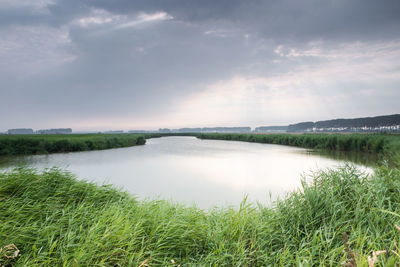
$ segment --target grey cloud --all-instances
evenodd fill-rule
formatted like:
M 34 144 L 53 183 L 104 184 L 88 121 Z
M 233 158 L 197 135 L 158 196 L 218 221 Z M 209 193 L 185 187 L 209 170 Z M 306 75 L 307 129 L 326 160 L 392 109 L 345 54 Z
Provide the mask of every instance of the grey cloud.
M 112 1 L 102 0 L 57 0 L 39 10 L 26 6 L 0 8 L 0 33 L 7 34 L 0 38 L 0 78 L 2 82 L 0 94 L 0 114 L 9 113 L 13 106 L 17 108 L 12 116 L 2 116 L 0 124 L 15 127 L 25 125 L 13 125 L 14 121 L 27 121 L 38 124 L 45 121 L 49 123 L 68 118 L 112 116 L 145 116 L 149 118 L 160 113 L 167 114 L 189 95 L 202 90 L 208 85 L 237 75 L 248 76 L 269 76 L 280 75 L 310 65 L 323 69 L 331 59 L 308 55 L 289 57 L 290 49 L 310 49 L 310 42 L 321 41 L 320 47 L 325 51 L 342 43 L 362 42 L 373 43 L 398 39 L 400 26 L 400 2 L 396 0 L 357 0 L 353 1 L 337 0 L 328 1 L 310 0 L 305 1 L 287 0 L 253 0 L 249 1 L 233 0 L 198 0 L 194 1 L 178 0 L 151 0 L 141 1 L 119 0 Z M 134 24 L 141 14 L 154 14 L 158 12 L 165 12 L 174 19 Z M 120 21 L 96 22 L 85 27 L 78 23 L 81 18 L 93 19 L 94 15 L 109 18 L 120 17 Z M 274 52 L 279 45 L 283 45 L 284 55 Z M 132 26 L 117 28 L 122 23 Z M 397 80 L 389 85 L 397 88 Z M 348 90 L 357 91 L 356 85 Z
M 396 0 L 375 1 L 371 0 L 357 0 L 353 1 L 339 0 L 329 1 L 309 0 L 305 1 L 287 0 L 269 0 L 265 1 L 259 0 L 244 1 L 234 0 L 207 1 L 201 0 L 192 1 L 178 0 L 165 1 L 159 0 L 138 1 L 119 0 L 115 1 L 84 1 L 84 7 L 90 7 L 103 8 L 111 12 L 127 14 L 141 12 L 154 12 L 162 10 L 168 12 L 178 20 L 195 23 L 202 23 L 206 21 L 230 21 L 233 27 L 239 27 L 258 32 L 266 38 L 296 39 L 331 38 L 360 39 L 371 38 L 371 35 L 378 37 L 392 37 L 399 34 L 398 26 L 400 22 L 400 2 Z M 51 10 L 64 10 L 82 8 L 76 1 L 68 1 L 53 6 Z
M 77 27 L 70 31 L 70 37 L 79 55 L 76 60 L 61 67 L 57 71 L 45 76 L 41 75 L 28 79 L 20 87 L 29 87 L 29 83 L 35 85 L 33 90 L 21 89 L 16 89 L 16 83 L 9 85 L 10 91 L 20 90 L 27 91 L 22 101 L 35 104 L 40 107 L 44 102 L 43 114 L 48 109 L 56 108 L 59 113 L 79 114 L 83 111 L 87 114 L 93 115 L 126 113 L 137 114 L 159 112 L 168 108 L 177 100 L 199 89 L 199 80 L 202 85 L 219 78 L 227 77 L 233 73 L 232 69 L 241 65 L 244 56 L 241 51 L 244 44 L 241 36 L 229 39 L 236 44 L 227 47 L 225 43 L 213 37 L 204 37 L 203 32 L 206 28 L 171 22 L 158 25 L 150 26 L 145 29 L 126 29 L 91 35 L 90 30 Z M 118 104 L 110 105 L 110 101 Z
M 136 1 L 124 0 L 107 1 L 103 0 L 86 0 L 82 1 L 60 0 L 47 6 L 48 14 L 41 14 L 24 7 L 0 11 L 1 24 L 12 23 L 50 23 L 54 25 L 60 25 L 85 14 L 92 8 L 99 8 L 107 10 L 112 13 L 130 15 L 142 12 L 151 12 L 164 11 L 169 13 L 177 20 L 194 23 L 226 21 L 230 22 L 232 27 L 238 27 L 257 32 L 267 38 L 276 38 L 296 40 L 300 39 L 331 38 L 360 39 L 371 38 L 371 34 L 377 38 L 391 38 L 399 33 L 398 26 L 400 22 L 400 2 L 396 0 L 385 0 L 381 1 L 369 0 L 356 0 L 352 1 L 340 0 L 328 0 L 324 1 L 316 0 L 299 1 L 293 0 L 252 0 L 248 1 L 232 0 L 196 0 L 192 1 L 180 0 L 171 0 L 167 1 L 159 0 Z

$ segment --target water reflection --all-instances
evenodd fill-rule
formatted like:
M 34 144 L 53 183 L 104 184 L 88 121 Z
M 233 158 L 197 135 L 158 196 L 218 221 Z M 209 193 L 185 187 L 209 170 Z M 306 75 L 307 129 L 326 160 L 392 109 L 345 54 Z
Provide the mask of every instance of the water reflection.
M 134 147 L 97 151 L 18 157 L 6 159 L 3 166 L 11 167 L 25 164 L 42 169 L 57 166 L 70 170 L 79 177 L 99 183 L 111 183 L 124 189 L 136 195 L 140 198 L 157 198 L 170 199 L 188 204 L 194 204 L 202 208 L 208 208 L 218 205 L 238 205 L 247 194 L 250 201 L 256 201 L 266 204 L 289 191 L 299 187 L 303 173 L 322 168 L 335 167 L 344 164 L 344 161 L 336 160 L 307 152 L 305 149 L 277 145 L 211 140 L 202 140 L 191 137 L 165 137 L 148 140 L 146 145 Z
M 379 163 L 381 159 L 378 155 L 369 153 L 355 152 L 332 151 L 316 150 L 309 150 L 305 153 L 307 153 L 315 155 L 319 155 L 336 160 L 347 161 L 357 164 L 372 167 L 376 167 L 378 163 Z

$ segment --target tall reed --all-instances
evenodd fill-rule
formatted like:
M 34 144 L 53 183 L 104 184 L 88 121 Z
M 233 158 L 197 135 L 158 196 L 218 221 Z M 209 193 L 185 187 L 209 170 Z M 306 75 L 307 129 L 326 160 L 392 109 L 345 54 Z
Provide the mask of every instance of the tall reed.
M 79 180 L 71 173 L 58 169 L 50 169 L 42 172 L 32 169 L 21 168 L 0 174 L 0 250 L 0 265 L 23 266 L 140 266 L 245 266 L 338 266 L 349 260 L 349 255 L 354 255 L 357 264 L 366 264 L 373 251 L 384 250 L 397 251 L 395 244 L 399 242 L 400 234 L 394 226 L 400 223 L 400 170 L 394 167 L 382 166 L 376 169 L 374 175 L 368 176 L 350 165 L 334 170 L 324 170 L 311 174 L 313 180 L 307 184 L 304 179 L 302 188 L 289 194 L 269 207 L 244 201 L 239 208 L 219 207 L 206 211 L 162 200 L 151 200 L 138 201 L 135 197 L 108 186 L 100 186 Z M 379 255 L 376 262 L 389 266 L 399 259 L 394 253 L 388 253 L 388 257 Z M 348 238 L 348 243 L 343 238 L 343 232 Z M 2 253 L 8 249 L 8 258 Z M 19 251 L 11 248 L 12 243 Z
M 144 135 L 140 134 L 73 134 L 65 135 L 58 134 L 60 135 L 0 135 L 0 156 L 11 155 L 20 155 L 43 154 L 63 152 L 73 152 L 80 151 L 97 150 L 115 148 L 125 147 L 145 144 L 146 138 L 159 136 L 155 134 L 148 134 Z

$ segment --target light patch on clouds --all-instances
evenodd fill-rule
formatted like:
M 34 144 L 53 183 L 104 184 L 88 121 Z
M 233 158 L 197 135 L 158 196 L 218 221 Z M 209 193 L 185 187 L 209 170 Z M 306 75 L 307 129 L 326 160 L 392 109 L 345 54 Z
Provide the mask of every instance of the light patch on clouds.
M 157 12 L 155 13 L 141 13 L 138 17 L 140 21 L 146 22 L 160 20 L 166 20 L 173 19 L 173 17 L 167 13 L 165 12 Z
M 76 19 L 71 22 L 69 26 L 77 25 L 82 28 L 89 30 L 94 29 L 94 31 L 88 32 L 87 36 L 108 34 L 113 31 L 118 30 L 139 27 L 151 23 L 172 20 L 173 18 L 172 16 L 165 12 L 146 13 L 142 12 L 137 15 L 133 17 L 132 16 L 120 15 L 113 14 L 103 9 L 91 9 L 91 13 L 87 16 Z
M 310 42 L 304 47 L 295 47 L 288 45 L 279 45 L 274 49 L 274 53 L 282 57 L 293 58 L 310 57 L 314 57 L 330 59 L 343 59 L 347 60 L 368 59 L 375 59 L 380 60 L 381 57 L 385 57 L 398 56 L 400 48 L 400 39 L 396 39 L 388 42 L 360 42 L 362 41 L 342 43 L 330 48 L 329 47 L 329 43 L 325 43 L 321 41 L 316 41 Z
M 114 15 L 105 10 L 101 9 L 92 9 L 90 15 L 76 20 L 74 22 L 85 28 L 90 26 L 97 25 L 108 24 L 108 23 L 121 21 L 127 19 L 126 16 L 118 15 Z
M 235 31 L 229 30 L 218 29 L 214 29 L 212 30 L 208 30 L 203 33 L 204 35 L 208 35 L 222 38 L 231 37 L 235 35 L 236 33 Z
M 386 108 L 376 104 L 381 97 L 400 97 L 397 86 L 400 82 L 400 63 L 392 64 L 400 61 L 400 40 L 387 43 L 378 43 L 374 44 L 360 43 L 343 44 L 329 49 L 319 45 L 303 49 L 295 48 L 286 49 L 282 46 L 275 47 L 275 53 L 286 57 L 289 63 L 295 52 L 296 58 L 313 56 L 323 60 L 315 63 L 301 64 L 290 71 L 278 75 L 251 77 L 239 76 L 209 85 L 206 89 L 187 98 L 171 117 L 173 121 L 193 121 L 197 122 L 196 126 L 228 124 L 232 124 L 236 126 L 249 124 L 253 126 L 265 124 L 293 123 L 293 117 L 303 120 L 316 120 L 324 118 L 328 119 L 339 116 L 345 117 L 348 111 L 364 105 L 373 107 L 370 114 L 360 113 L 359 116 L 372 115 Z M 387 113 L 397 113 L 394 107 L 388 108 Z
M 259 126 L 260 124 L 289 122 L 291 117 L 295 114 L 311 112 L 321 107 L 318 103 L 317 99 L 308 90 L 299 92 L 296 88 L 300 82 L 297 78 L 284 82 L 277 78 L 249 77 L 236 76 L 229 80 L 218 82 L 209 86 L 202 92 L 194 94 L 184 101 L 182 105 L 177 109 L 175 114 L 170 117 L 170 121 L 192 121 L 197 123 L 190 126 L 211 126 L 215 125 L 236 126 Z
M 119 24 L 114 28 L 119 29 L 121 29 L 133 27 L 147 23 L 152 22 L 170 20 L 174 19 L 173 18 L 172 16 L 165 12 L 156 12 L 154 13 L 141 13 L 133 20 Z
M 289 65 L 292 60 L 296 63 L 292 69 L 286 75 L 294 75 L 307 78 L 311 81 L 322 79 L 328 80 L 332 78 L 333 82 L 339 78 L 342 81 L 361 81 L 369 82 L 378 81 L 378 79 L 395 80 L 400 80 L 400 40 L 395 40 L 385 43 L 365 43 L 359 42 L 342 44 L 332 47 L 324 46 L 324 44 L 316 45 L 312 45 L 304 48 L 288 47 L 281 45 L 277 46 L 273 52 L 281 57 L 281 61 Z M 310 57 L 315 61 L 309 61 Z

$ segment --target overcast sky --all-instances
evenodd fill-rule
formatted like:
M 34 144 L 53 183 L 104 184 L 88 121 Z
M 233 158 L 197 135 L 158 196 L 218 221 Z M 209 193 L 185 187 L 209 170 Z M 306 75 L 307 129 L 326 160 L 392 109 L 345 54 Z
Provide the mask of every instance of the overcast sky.
M 247 126 L 280 125 L 305 121 L 371 116 L 400 113 L 400 0 L 394 0 L 184 0 L 34 0 L 0 0 L 0 132 L 12 128 L 28 127 L 36 129 L 60 127 L 71 127 L 75 130 L 138 129 L 156 129 L 161 127 Z

